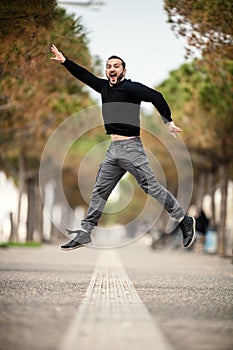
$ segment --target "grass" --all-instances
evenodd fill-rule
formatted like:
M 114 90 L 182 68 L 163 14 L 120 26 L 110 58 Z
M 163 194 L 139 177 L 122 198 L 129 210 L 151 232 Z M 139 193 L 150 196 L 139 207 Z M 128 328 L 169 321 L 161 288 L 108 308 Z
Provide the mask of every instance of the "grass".
M 0 243 L 0 248 L 12 248 L 10 247 L 17 248 L 37 248 L 42 246 L 42 244 L 40 242 L 28 241 L 23 243 L 17 242 L 8 242 Z

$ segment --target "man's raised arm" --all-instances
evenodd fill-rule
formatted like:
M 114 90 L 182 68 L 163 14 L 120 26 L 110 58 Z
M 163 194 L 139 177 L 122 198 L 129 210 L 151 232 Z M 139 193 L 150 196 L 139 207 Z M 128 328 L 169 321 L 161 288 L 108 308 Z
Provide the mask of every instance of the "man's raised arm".
M 51 51 L 54 55 L 55 56 L 50 59 L 62 64 L 73 76 L 81 81 L 85 84 L 92 88 L 96 91 L 100 93 L 102 87 L 104 83 L 104 79 L 100 79 L 83 67 L 70 60 L 63 55 L 56 47 L 54 44 L 51 47 Z

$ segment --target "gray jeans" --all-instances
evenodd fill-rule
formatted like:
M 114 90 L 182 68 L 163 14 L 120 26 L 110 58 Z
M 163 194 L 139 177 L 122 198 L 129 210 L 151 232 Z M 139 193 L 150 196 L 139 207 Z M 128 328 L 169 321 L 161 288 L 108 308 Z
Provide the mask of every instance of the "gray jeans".
M 110 146 L 107 152 L 104 160 L 100 166 L 97 174 L 96 181 L 92 194 L 88 210 L 85 218 L 81 223 L 82 227 L 87 230 L 90 231 L 97 225 L 105 206 L 107 199 L 118 182 L 127 171 L 133 175 L 143 190 L 154 198 L 165 208 L 172 218 L 179 220 L 184 214 L 184 212 L 175 198 L 168 190 L 157 181 L 151 168 L 143 147 L 140 137 L 135 137 L 129 139 L 111 142 Z

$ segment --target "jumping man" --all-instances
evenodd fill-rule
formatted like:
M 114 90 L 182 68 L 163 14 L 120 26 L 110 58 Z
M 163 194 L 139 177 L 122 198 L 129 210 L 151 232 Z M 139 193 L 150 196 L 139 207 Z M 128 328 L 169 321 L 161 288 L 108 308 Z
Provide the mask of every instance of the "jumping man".
M 76 233 L 75 238 L 60 247 L 64 250 L 69 250 L 78 248 L 86 244 L 91 242 L 91 232 L 97 224 L 103 212 L 107 199 L 118 182 L 127 171 L 133 175 L 143 190 L 154 198 L 164 207 L 171 217 L 177 220 L 183 235 L 183 244 L 185 248 L 190 247 L 194 241 L 195 237 L 195 219 L 187 215 L 174 196 L 156 180 L 155 176 L 151 169 L 140 138 L 140 105 L 142 101 L 151 102 L 158 111 L 169 130 L 174 136 L 182 131 L 175 124 L 171 117 L 170 108 L 161 93 L 142 84 L 125 78 L 126 72 L 126 68 L 124 60 L 114 55 L 107 59 L 105 72 L 107 79 L 102 79 L 97 77 L 87 70 L 67 58 L 53 44 L 50 49 L 54 56 L 50 59 L 60 63 L 75 77 L 102 95 L 102 111 L 106 132 L 111 138 L 111 143 L 104 160 L 100 166 L 98 172 L 90 203 L 85 217 L 81 223 L 81 229 L 73 231 L 67 230 L 70 233 Z

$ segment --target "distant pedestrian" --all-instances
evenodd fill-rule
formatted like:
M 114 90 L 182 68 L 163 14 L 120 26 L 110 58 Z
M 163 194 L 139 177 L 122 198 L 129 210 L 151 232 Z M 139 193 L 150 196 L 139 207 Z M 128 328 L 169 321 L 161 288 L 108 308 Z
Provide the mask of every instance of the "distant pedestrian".
M 123 59 L 114 55 L 107 59 L 105 72 L 107 79 L 102 79 L 97 77 L 87 70 L 67 58 L 53 44 L 50 51 L 55 55 L 51 59 L 60 63 L 75 77 L 96 91 L 101 94 L 103 118 L 106 132 L 111 138 L 111 144 L 99 169 L 88 210 L 84 219 L 81 223 L 82 228 L 74 231 L 66 230 L 70 233 L 76 233 L 76 237 L 69 242 L 61 246 L 62 249 L 67 250 L 75 249 L 91 242 L 91 233 L 93 229 L 97 225 L 105 206 L 107 199 L 118 182 L 127 171 L 133 175 L 143 190 L 157 200 L 166 210 L 172 218 L 176 219 L 183 234 L 183 245 L 187 248 L 191 246 L 195 238 L 195 219 L 185 214 L 183 209 L 172 194 L 157 181 L 151 169 L 140 138 L 140 105 L 142 101 L 151 102 L 158 111 L 169 130 L 174 136 L 182 131 L 175 124 L 171 117 L 170 108 L 161 93 L 142 84 L 125 78 L 126 72 L 126 66 Z
M 200 241 L 203 245 L 205 242 L 206 235 L 208 228 L 209 224 L 209 220 L 206 215 L 203 209 L 202 208 L 199 212 L 197 217 L 196 218 L 196 229 L 199 236 Z

